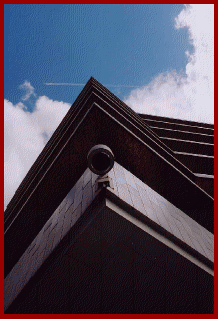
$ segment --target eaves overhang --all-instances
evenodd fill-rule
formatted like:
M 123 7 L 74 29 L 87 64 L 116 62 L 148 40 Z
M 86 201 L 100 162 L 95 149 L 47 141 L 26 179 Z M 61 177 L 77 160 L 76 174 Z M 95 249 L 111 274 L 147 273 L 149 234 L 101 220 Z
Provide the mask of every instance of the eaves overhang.
M 105 144 L 111 148 L 115 156 L 116 161 L 184 212 L 213 233 L 213 198 L 211 197 L 194 183 L 195 178 L 194 174 L 176 159 L 173 153 L 141 119 L 138 115 L 99 83 L 92 77 L 88 82 L 51 138 L 27 174 L 5 211 L 5 249 L 10 247 L 10 242 L 16 242 L 18 251 L 22 251 L 36 235 L 87 167 L 87 155 L 91 147 L 97 144 Z

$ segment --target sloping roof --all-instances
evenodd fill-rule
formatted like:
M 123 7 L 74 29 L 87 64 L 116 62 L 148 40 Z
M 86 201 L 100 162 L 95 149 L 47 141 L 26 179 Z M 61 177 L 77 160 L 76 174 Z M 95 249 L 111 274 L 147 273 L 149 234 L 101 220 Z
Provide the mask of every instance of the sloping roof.
M 44 225 L 87 167 L 87 155 L 90 148 L 96 144 L 107 144 L 112 150 L 117 162 L 166 199 L 211 232 L 213 232 L 213 198 L 209 195 L 196 184 L 196 175 L 177 158 L 174 152 L 163 140 L 143 119 L 92 77 L 88 82 L 51 138 L 31 168 L 8 205 L 5 214 L 5 270 L 7 274 Z

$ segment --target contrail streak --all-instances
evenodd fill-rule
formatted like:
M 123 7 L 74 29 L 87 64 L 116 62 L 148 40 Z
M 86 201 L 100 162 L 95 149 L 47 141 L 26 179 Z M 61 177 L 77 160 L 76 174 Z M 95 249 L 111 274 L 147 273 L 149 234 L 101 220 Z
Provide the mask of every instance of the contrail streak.
M 63 85 L 76 86 L 85 86 L 85 84 L 77 83 L 43 83 L 46 85 L 58 85 L 65 86 Z M 104 86 L 109 87 L 127 87 L 136 88 L 140 86 L 123 85 L 116 85 L 104 84 Z
M 43 83 L 46 85 L 63 85 L 78 86 L 83 86 L 86 84 L 76 83 Z

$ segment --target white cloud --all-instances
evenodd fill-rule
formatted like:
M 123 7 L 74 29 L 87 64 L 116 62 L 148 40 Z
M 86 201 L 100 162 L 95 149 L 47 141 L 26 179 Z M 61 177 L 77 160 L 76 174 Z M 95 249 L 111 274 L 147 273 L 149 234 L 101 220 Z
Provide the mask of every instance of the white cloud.
M 36 97 L 36 95 L 34 91 L 35 91 L 33 86 L 29 83 L 31 82 L 26 81 L 21 85 L 19 87 L 20 89 L 24 89 L 26 93 L 21 99 L 24 101 L 28 100 L 30 97 L 32 95 Z
M 210 123 L 214 123 L 214 5 L 210 4 L 195 4 L 193 5 L 186 5 L 175 20 L 175 29 L 187 27 L 189 34 L 189 40 L 194 49 L 193 53 L 187 52 L 188 62 L 183 73 L 178 73 L 173 71 L 158 75 L 152 82 L 145 86 L 131 91 L 130 95 L 123 101 L 137 112 L 142 113 L 183 119 Z
M 4 206 L 5 208 L 28 171 L 42 150 L 46 143 L 65 115 L 70 108 L 70 104 L 51 100 L 47 96 L 42 96 L 37 99 L 35 108 L 32 113 L 26 111 L 25 105 L 21 103 L 14 105 L 7 100 L 4 100 Z

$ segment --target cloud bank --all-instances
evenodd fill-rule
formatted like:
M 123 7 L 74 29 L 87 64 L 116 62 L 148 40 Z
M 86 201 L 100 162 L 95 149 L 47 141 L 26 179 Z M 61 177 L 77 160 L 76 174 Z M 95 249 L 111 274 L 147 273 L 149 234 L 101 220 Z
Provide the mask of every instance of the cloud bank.
M 70 108 L 70 104 L 62 102 L 54 101 L 45 96 L 41 96 L 36 101 L 34 112 L 27 112 L 25 105 L 21 102 L 15 105 L 13 105 L 9 100 L 4 100 L 4 209 L 6 207 L 19 185 L 34 162 L 44 147 L 46 143 L 65 115 Z
M 175 19 L 175 29 L 187 28 L 190 42 L 193 46 L 193 53 L 185 52 L 188 58 L 188 62 L 184 71 L 180 72 L 172 71 L 160 74 L 156 77 L 147 86 L 132 90 L 128 97 L 125 98 L 124 102 L 137 112 L 142 113 L 202 122 L 210 123 L 214 123 L 214 4 L 196 4 L 192 5 L 185 5 L 185 7 Z

